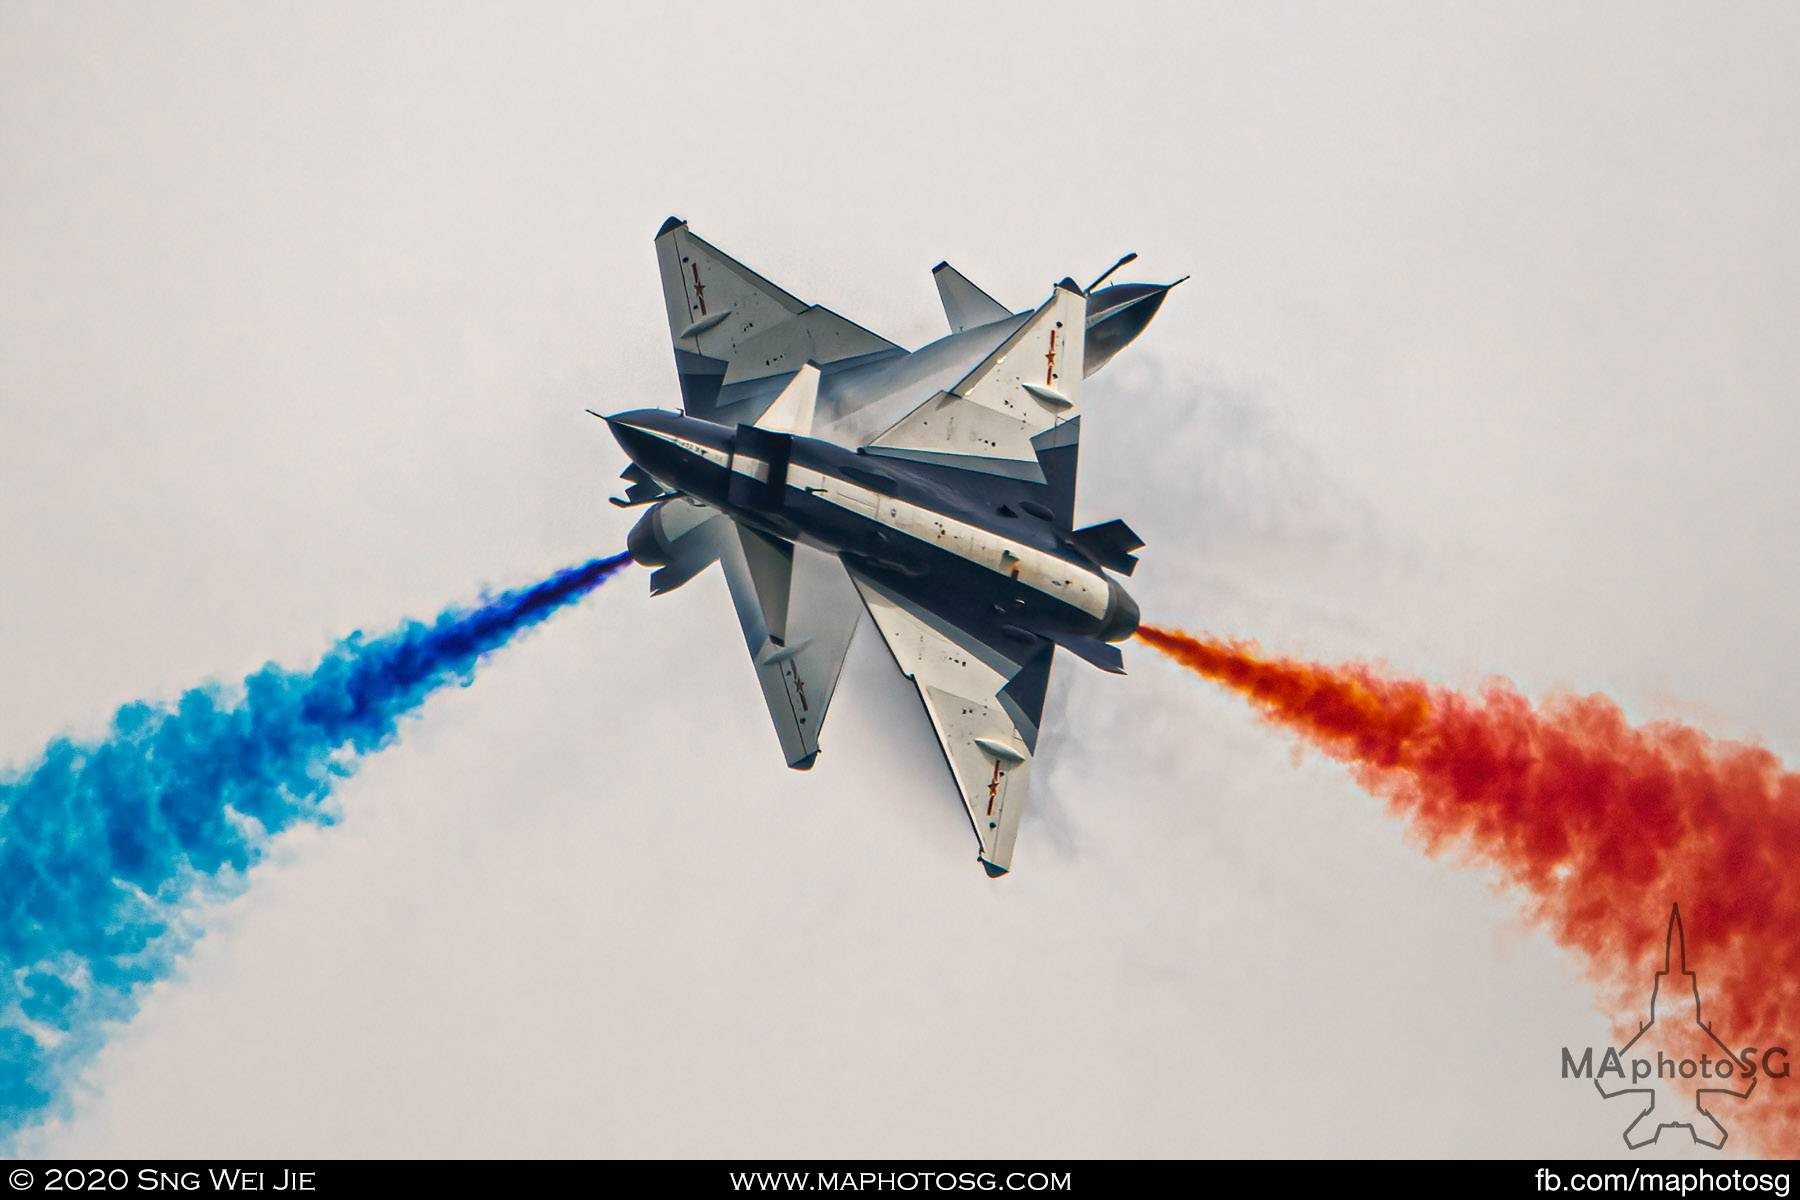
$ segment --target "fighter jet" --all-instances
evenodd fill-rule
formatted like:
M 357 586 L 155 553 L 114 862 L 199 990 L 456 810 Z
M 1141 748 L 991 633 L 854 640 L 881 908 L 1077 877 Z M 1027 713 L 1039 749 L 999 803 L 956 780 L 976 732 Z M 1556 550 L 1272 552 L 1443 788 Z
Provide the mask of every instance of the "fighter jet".
M 998 877 L 1010 869 L 1056 647 L 1109 672 L 1124 672 L 1119 643 L 1138 627 L 1139 608 L 1111 572 L 1130 575 L 1143 542 L 1122 520 L 1074 527 L 1082 383 L 1143 331 L 1174 284 L 1102 284 L 1136 255 L 1128 255 L 1084 290 L 1065 277 L 1036 308 L 1014 313 L 943 262 L 933 272 L 951 332 L 911 352 L 824 307 L 808 304 L 709 244 L 672 216 L 654 240 L 682 396 L 682 413 L 647 408 L 603 418 L 630 459 L 621 506 L 649 506 L 627 537 L 630 554 L 648 567 L 653 595 L 671 591 L 719 561 L 786 761 L 793 769 L 810 769 L 851 638 L 866 610 L 902 672 L 916 687 L 969 817 L 987 873 Z

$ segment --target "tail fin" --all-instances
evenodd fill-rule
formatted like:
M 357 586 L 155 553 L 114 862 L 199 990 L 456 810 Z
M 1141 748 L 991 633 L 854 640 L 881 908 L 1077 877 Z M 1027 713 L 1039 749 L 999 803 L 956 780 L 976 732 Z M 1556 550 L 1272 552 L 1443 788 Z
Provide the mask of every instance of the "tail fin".
M 949 391 L 936 393 L 865 446 L 869 452 L 1041 483 L 1046 482 L 1035 441 L 1047 434 L 1055 442 L 1078 413 L 1085 337 L 1085 298 L 1071 280 L 1064 279 L 1037 311 Z
M 1133 552 L 1143 548 L 1144 542 L 1123 520 L 1115 519 L 1073 531 L 1068 540 L 1104 568 L 1128 575 L 1132 574 L 1138 561 Z
M 941 262 L 932 271 L 948 323 L 953 333 L 1003 320 L 1013 315 L 1011 311 L 969 280 L 947 262 Z

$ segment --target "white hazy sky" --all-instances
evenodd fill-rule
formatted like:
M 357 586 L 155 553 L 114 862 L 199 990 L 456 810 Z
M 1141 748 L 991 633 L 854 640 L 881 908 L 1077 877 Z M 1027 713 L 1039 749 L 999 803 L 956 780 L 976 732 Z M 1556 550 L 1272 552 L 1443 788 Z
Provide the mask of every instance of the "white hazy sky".
M 1800 387 L 1800 11 L 1787 4 L 854 5 L 1 4 L 0 20 L 0 760 L 22 765 L 57 731 L 96 731 L 116 703 L 317 655 L 331 640 L 620 546 L 630 518 L 605 505 L 623 457 L 584 409 L 677 403 L 650 237 L 670 211 L 792 290 L 912 346 L 942 332 L 928 267 L 944 257 L 1016 307 L 1135 248 L 1139 278 L 1194 274 L 1130 354 L 1090 386 L 1082 517 L 1126 516 L 1150 543 L 1133 586 L 1148 616 L 1329 658 L 1372 656 L 1456 686 L 1504 672 L 1528 690 L 1606 690 L 1638 718 L 1680 717 L 1798 758 Z M 89 1072 L 72 1117 L 27 1145 L 50 1154 L 1069 1155 L 1609 1153 L 1629 1115 L 1557 1075 L 1558 1047 L 1606 1037 L 1578 971 L 1482 874 L 1424 857 L 1375 801 L 1229 700 L 1134 649 L 1125 679 L 1062 661 L 1014 875 L 989 882 L 916 704 L 872 637 L 858 640 L 815 772 L 785 771 L 716 574 L 652 603 L 636 573 L 494 660 L 473 689 L 442 696 L 343 792 L 344 823 L 291 837 Z

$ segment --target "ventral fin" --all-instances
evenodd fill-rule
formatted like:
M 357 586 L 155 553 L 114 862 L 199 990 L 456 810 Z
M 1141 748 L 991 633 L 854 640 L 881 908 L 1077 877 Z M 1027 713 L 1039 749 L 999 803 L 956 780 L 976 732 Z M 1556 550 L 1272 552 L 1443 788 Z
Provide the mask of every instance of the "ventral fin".
M 814 361 L 804 364 L 771 405 L 754 423 L 755 427 L 770 432 L 785 433 L 803 437 L 810 436 L 813 424 L 821 375 L 819 367 Z

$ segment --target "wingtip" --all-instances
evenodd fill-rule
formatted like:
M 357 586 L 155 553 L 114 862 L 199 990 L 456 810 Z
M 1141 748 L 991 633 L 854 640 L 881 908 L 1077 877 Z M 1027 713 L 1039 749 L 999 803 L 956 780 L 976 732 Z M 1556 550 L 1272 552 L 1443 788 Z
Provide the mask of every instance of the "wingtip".
M 656 236 L 660 238 L 670 232 L 687 224 L 684 219 L 671 215 L 664 222 L 659 229 Z
M 1071 277 L 1066 276 L 1056 284 L 1056 288 L 1074 293 L 1078 295 L 1083 294 L 1080 288 Z
M 991 878 L 999 878 L 1009 873 L 1009 868 L 992 862 L 982 857 L 981 863 L 987 875 Z
M 950 268 L 950 264 L 945 260 L 943 260 L 930 269 L 934 275 Z

